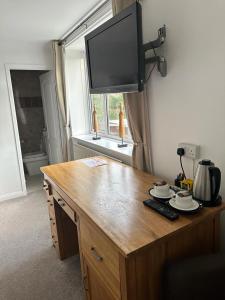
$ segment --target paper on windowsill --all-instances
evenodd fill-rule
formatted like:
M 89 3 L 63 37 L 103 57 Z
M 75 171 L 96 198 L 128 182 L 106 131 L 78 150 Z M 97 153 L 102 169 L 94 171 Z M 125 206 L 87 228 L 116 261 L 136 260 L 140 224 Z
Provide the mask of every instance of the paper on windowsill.
M 83 159 L 80 161 L 89 167 L 93 168 L 94 167 L 102 166 L 103 165 L 107 165 L 107 162 L 104 160 L 100 158 L 87 158 Z

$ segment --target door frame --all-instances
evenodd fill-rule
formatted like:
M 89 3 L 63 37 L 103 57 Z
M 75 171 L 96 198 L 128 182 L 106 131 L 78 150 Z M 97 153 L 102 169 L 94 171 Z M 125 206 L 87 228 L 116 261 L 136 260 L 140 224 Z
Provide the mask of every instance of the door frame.
M 23 165 L 21 146 L 19 135 L 18 123 L 17 120 L 15 104 L 11 76 L 10 71 L 13 70 L 44 70 L 48 71 L 52 70 L 52 67 L 48 65 L 44 65 L 16 64 L 5 64 L 6 81 L 7 81 L 8 92 L 10 105 L 10 110 L 13 128 L 14 137 L 17 156 L 17 159 L 19 168 L 21 187 L 21 192 L 17 193 L 16 192 L 16 197 L 25 196 L 27 193 L 26 183 L 24 170 Z

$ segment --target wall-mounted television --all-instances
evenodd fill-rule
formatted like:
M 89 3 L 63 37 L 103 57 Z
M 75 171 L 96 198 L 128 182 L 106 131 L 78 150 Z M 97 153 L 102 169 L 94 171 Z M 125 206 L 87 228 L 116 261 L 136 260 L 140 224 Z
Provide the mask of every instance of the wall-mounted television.
M 144 80 L 144 61 L 142 33 L 141 5 L 136 2 L 125 9 L 90 33 L 85 38 L 86 52 L 90 92 L 91 94 L 102 93 L 135 92 L 143 90 Z

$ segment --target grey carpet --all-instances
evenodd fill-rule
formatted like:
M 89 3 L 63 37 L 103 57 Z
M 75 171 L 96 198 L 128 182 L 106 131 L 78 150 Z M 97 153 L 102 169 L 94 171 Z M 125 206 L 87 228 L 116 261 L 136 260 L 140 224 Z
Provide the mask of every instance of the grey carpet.
M 28 194 L 26 197 L 0 202 L 0 300 L 46 300 L 50 299 L 59 300 L 78 300 L 83 299 L 79 257 L 77 256 L 61 261 L 57 257 L 54 249 L 51 243 L 50 230 L 47 207 L 44 193 L 41 188 L 41 180 L 40 176 L 36 176 L 28 180 Z

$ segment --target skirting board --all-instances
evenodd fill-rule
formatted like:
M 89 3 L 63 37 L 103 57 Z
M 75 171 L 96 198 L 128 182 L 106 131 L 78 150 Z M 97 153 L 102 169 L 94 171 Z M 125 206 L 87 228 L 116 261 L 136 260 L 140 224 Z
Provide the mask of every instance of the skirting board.
M 22 197 L 27 195 L 27 192 L 25 191 L 23 192 L 19 191 L 21 192 L 16 192 L 7 194 L 2 196 L 0 196 L 0 202 L 7 200 L 8 200 L 16 198 Z

